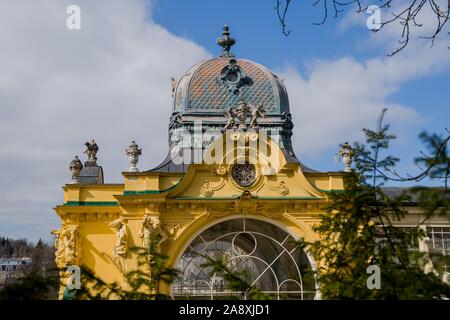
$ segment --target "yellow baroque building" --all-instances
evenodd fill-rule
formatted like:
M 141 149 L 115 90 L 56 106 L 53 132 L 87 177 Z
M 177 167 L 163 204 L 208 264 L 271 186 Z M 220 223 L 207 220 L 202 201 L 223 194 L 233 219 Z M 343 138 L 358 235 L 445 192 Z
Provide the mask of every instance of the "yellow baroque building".
M 145 245 L 150 233 L 158 233 L 162 250 L 169 258 L 167 264 L 181 271 L 181 278 L 163 290 L 176 298 L 214 299 L 229 294 L 223 279 L 212 276 L 201 267 L 202 258 L 192 254 L 192 250 L 210 254 L 222 254 L 232 268 L 248 270 L 253 284 L 276 299 L 283 298 L 313 299 L 319 297 L 315 282 L 302 277 L 307 270 L 315 268 L 315 262 L 308 253 L 293 245 L 293 239 L 317 240 L 312 228 L 327 204 L 329 191 L 343 189 L 343 172 L 318 172 L 303 165 L 297 158 L 292 148 L 291 138 L 293 126 L 284 82 L 266 68 L 251 61 L 237 58 L 229 51 L 234 42 L 225 26 L 224 33 L 216 42 L 224 48 L 220 56 L 197 64 L 190 69 L 177 81 L 173 80 L 173 112 L 169 126 L 169 155 L 158 167 L 145 171 L 138 171 L 136 165 L 141 152 L 134 141 L 127 150 L 131 168 L 123 174 L 122 184 L 103 184 L 103 171 L 96 161 L 97 146 L 95 141 L 86 144 L 87 160 L 83 166 L 78 158 L 71 162 L 72 181 L 64 186 L 64 203 L 54 209 L 61 219 L 61 229 L 53 231 L 56 237 L 56 258 L 58 266 L 86 265 L 105 281 L 124 283 L 124 273 L 136 269 L 136 257 L 130 252 L 129 247 Z M 420 214 L 412 212 L 411 221 L 420 220 Z M 62 297 L 65 285 L 63 276 L 59 297 Z

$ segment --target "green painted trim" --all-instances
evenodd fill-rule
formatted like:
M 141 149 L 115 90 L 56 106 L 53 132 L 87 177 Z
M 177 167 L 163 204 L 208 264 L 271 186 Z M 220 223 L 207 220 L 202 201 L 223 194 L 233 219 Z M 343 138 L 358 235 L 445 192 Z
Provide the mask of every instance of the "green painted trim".
M 190 196 L 184 197 L 175 197 L 172 199 L 179 200 L 235 200 L 239 198 L 241 196 L 239 195 L 234 195 L 236 196 L 228 197 L 188 197 Z
M 67 206 L 118 206 L 118 203 L 114 201 L 72 201 L 68 201 L 62 205 Z
M 298 197 L 292 196 L 294 197 L 283 197 L 278 196 L 274 197 L 258 197 L 258 199 L 265 200 L 323 200 L 326 198 L 318 197 L 302 196 Z
M 176 197 L 172 199 L 179 200 L 235 200 L 240 198 L 240 195 L 234 195 L 236 196 L 228 197 Z M 323 200 L 326 198 L 308 197 L 258 197 L 255 199 L 264 200 Z
M 163 190 L 153 190 L 135 191 L 125 190 L 123 193 L 123 195 L 136 195 L 153 194 L 159 194 L 165 191 Z
M 317 188 L 319 191 L 327 193 L 333 193 L 331 192 L 338 193 L 342 193 L 346 190 L 342 189 L 336 189 L 326 190 L 318 188 Z

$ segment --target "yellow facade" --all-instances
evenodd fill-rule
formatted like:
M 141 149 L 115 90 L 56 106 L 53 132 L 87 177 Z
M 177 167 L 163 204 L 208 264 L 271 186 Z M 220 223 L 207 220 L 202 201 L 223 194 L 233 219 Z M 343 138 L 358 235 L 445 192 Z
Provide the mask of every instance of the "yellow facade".
M 343 189 L 342 173 L 303 173 L 299 164 L 289 164 L 276 144 L 267 139 L 272 149 L 269 157 L 255 151 L 258 156 L 256 165 L 259 176 L 256 183 L 249 187 L 239 187 L 229 174 L 230 169 L 238 160 L 237 156 L 228 163 L 224 160 L 213 164 L 191 164 L 186 174 L 160 173 L 145 172 L 141 173 L 123 172 L 124 184 L 95 184 L 89 185 L 69 184 L 64 187 L 64 204 L 54 208 L 62 220 L 62 229 L 77 227 L 80 239 L 79 257 L 76 262 L 79 265 L 86 265 L 106 282 L 123 281 L 123 273 L 113 261 L 112 252 L 116 242 L 116 234 L 110 223 L 120 217 L 124 218 L 128 232 L 127 246 L 142 245 L 139 232 L 145 215 L 158 218 L 164 228 L 168 232 L 169 238 L 162 246 L 162 251 L 169 256 L 168 265 L 173 268 L 193 237 L 209 226 L 224 220 L 245 217 L 264 220 L 280 227 L 288 232 L 295 238 L 302 237 L 308 241 L 316 240 L 311 228 L 327 203 L 327 191 Z M 129 253 L 125 260 L 125 272 L 137 267 L 135 258 Z M 269 175 L 264 175 L 264 169 L 276 162 L 278 171 Z M 219 139 L 207 150 L 213 150 L 225 144 L 225 139 Z M 250 150 L 248 145 L 232 148 L 231 153 L 239 154 L 239 148 Z M 168 287 L 165 293 L 170 294 Z

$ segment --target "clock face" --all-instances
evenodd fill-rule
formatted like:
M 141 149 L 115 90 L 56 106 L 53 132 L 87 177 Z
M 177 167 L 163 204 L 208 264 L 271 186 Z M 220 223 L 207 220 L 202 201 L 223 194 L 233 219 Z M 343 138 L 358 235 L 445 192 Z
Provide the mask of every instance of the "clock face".
M 256 169 L 254 165 L 253 164 L 249 164 L 245 163 L 247 164 L 235 164 L 232 169 L 231 174 L 231 175 L 233 179 L 239 186 L 243 187 L 247 187 L 251 185 L 255 182 L 256 178 Z

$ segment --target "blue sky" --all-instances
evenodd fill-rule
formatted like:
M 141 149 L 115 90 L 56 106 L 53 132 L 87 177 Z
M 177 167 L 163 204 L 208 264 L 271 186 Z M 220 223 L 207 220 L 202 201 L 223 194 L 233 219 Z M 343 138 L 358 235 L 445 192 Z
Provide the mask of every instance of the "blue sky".
M 307 166 L 324 171 L 342 170 L 342 164 L 334 163 L 334 155 L 340 142 L 361 140 L 361 128 L 375 126 L 381 108 L 389 107 L 387 118 L 398 137 L 391 151 L 402 159 L 400 171 L 413 173 L 416 169 L 411 161 L 421 148 L 417 135 L 424 129 L 434 132 L 443 132 L 443 127 L 450 127 L 450 110 L 447 97 L 450 65 L 449 36 L 442 35 L 431 49 L 429 42 L 414 38 L 406 50 L 391 59 L 386 56 L 396 45 L 398 38 L 398 25 L 374 34 L 364 26 L 367 15 L 346 11 L 339 20 L 331 18 L 325 25 L 316 26 L 312 23 L 322 20 L 323 11 L 304 1 L 294 1 L 287 20 L 291 34 L 287 37 L 282 35 L 272 0 L 259 1 L 85 0 L 6 0 L 0 2 L 0 134 L 0 181 L 0 236 L 52 239 L 49 231 L 59 227 L 60 221 L 52 208 L 63 202 L 62 186 L 71 180 L 68 165 L 76 154 L 83 160 L 83 143 L 95 137 L 100 149 L 97 160 L 103 167 L 106 183 L 122 183 L 121 172 L 129 166 L 124 150 L 133 139 L 143 148 L 143 154 L 138 165 L 142 171 L 159 165 L 167 153 L 167 129 L 171 112 L 171 76 L 178 78 L 195 63 L 219 55 L 220 49 L 214 41 L 221 35 L 223 24 L 228 24 L 237 42 L 233 49 L 237 56 L 255 61 L 268 67 L 283 79 L 288 91 L 294 124 L 293 144 L 297 155 Z M 67 7 L 73 3 L 81 7 L 82 29 L 74 31 L 66 29 Z M 431 31 L 428 23 L 425 31 Z
M 265 65 L 275 71 L 281 70 L 288 64 L 307 74 L 306 65 L 315 60 L 333 60 L 348 56 L 360 62 L 375 58 L 385 58 L 390 51 L 388 44 L 371 46 L 360 45 L 370 37 L 382 37 L 381 33 L 376 35 L 365 27 L 365 21 L 369 15 L 367 13 L 355 14 L 351 9 L 341 13 L 337 19 L 330 17 L 324 25 L 314 25 L 324 17 L 322 7 L 313 7 L 309 1 L 294 1 L 287 17 L 288 28 L 291 32 L 287 37 L 282 34 L 279 22 L 274 8 L 275 2 L 271 0 L 229 1 L 181 1 L 159 0 L 153 7 L 153 19 L 176 35 L 193 40 L 215 55 L 220 51 L 214 40 L 220 33 L 222 24 L 230 25 L 232 35 L 238 40 L 233 50 L 238 56 L 248 58 Z M 388 98 L 389 102 L 406 105 L 417 111 L 422 121 L 414 124 L 407 133 L 408 137 L 407 143 L 394 144 L 393 152 L 399 155 L 406 171 L 415 169 L 411 162 L 421 148 L 417 135 L 423 130 L 444 133 L 444 128 L 450 128 L 450 107 L 448 103 L 448 86 L 450 79 L 449 69 L 444 67 L 442 71 L 407 80 Z M 324 170 L 330 170 L 331 165 L 329 155 L 320 154 L 311 158 L 311 166 Z M 342 25 L 349 15 L 360 22 L 347 29 Z M 440 50 L 431 47 L 431 42 L 415 38 L 410 42 L 422 44 L 432 50 Z M 415 47 L 405 49 L 409 54 L 413 54 Z M 406 52 L 401 52 L 397 55 L 401 57 Z M 393 131 L 397 127 L 392 123 Z M 377 119 L 373 118 L 374 127 Z M 385 106 L 380 105 L 380 110 Z

